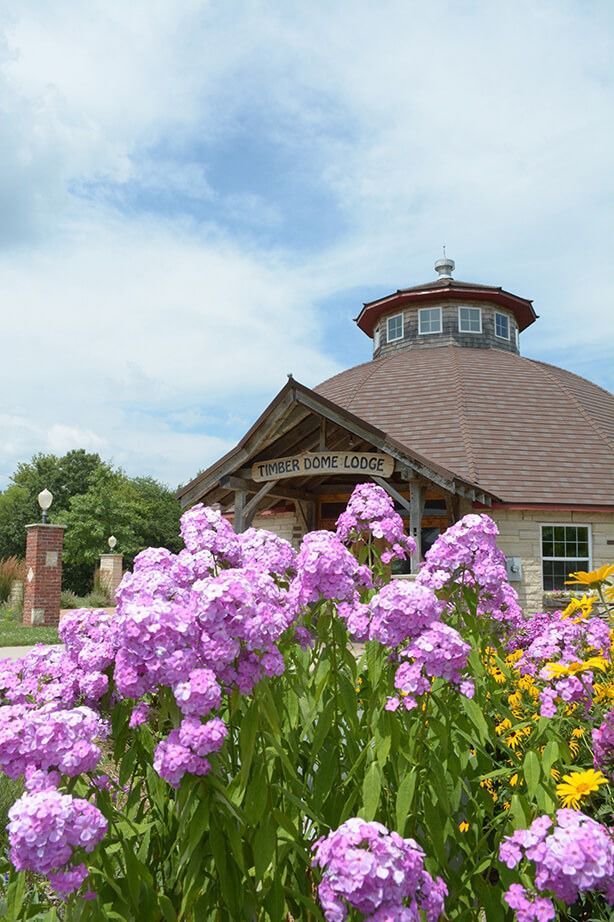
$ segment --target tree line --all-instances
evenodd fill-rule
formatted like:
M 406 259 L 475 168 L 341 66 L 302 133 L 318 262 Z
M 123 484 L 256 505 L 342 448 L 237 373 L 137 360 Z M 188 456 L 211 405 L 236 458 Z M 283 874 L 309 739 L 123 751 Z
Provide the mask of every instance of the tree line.
M 40 521 L 40 509 L 37 502 L 38 493 L 46 487 L 53 493 L 53 503 L 49 513 L 49 522 L 66 526 L 64 545 L 63 587 L 84 595 L 91 590 L 99 555 L 108 551 L 108 537 L 113 534 L 117 539 L 117 551 L 123 553 L 125 566 L 130 566 L 136 554 L 147 546 L 162 546 L 178 551 L 182 546 L 179 530 L 180 505 L 173 491 L 151 477 L 130 477 L 121 469 L 102 459 L 98 454 L 79 449 L 60 455 L 37 453 L 29 462 L 19 463 L 5 491 L 0 491 L 0 559 L 9 556 L 25 557 L 26 524 Z

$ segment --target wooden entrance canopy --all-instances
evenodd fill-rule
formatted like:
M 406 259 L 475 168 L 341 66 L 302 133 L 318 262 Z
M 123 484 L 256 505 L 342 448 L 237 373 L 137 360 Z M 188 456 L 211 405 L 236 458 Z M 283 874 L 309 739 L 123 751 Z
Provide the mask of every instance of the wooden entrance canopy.
M 220 505 L 224 511 L 234 510 L 235 530 L 242 531 L 251 524 L 254 515 L 282 501 L 294 502 L 307 530 L 316 526 L 316 501 L 351 491 L 356 483 L 372 480 L 387 490 L 394 500 L 409 512 L 412 535 L 419 545 L 425 490 L 435 486 L 445 499 L 452 521 L 458 517 L 459 497 L 488 506 L 498 498 L 477 485 L 430 461 L 375 427 L 290 377 L 287 383 L 236 447 L 178 491 L 177 495 L 184 507 L 200 502 Z

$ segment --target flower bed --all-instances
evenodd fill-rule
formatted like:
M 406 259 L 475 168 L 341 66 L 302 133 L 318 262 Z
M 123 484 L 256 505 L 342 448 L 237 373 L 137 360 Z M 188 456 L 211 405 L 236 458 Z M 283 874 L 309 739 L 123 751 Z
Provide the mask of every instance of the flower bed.
M 415 920 L 608 919 L 613 896 L 614 850 L 607 823 L 614 748 L 613 691 L 610 651 L 611 572 L 602 571 L 587 595 L 563 611 L 523 616 L 496 543 L 496 525 L 485 515 L 468 515 L 437 539 L 415 581 L 389 580 L 390 564 L 414 550 L 386 493 L 373 485 L 359 486 L 336 532 L 312 532 L 297 551 L 271 533 L 251 529 L 238 536 L 219 513 L 197 505 L 182 517 L 183 552 L 151 549 L 140 554 L 119 588 L 117 614 L 77 609 L 59 626 L 64 649 L 37 648 L 22 659 L 0 663 L 0 770 L 26 787 L 9 813 L 5 916 L 76 920 L 222 920 L 411 922 Z

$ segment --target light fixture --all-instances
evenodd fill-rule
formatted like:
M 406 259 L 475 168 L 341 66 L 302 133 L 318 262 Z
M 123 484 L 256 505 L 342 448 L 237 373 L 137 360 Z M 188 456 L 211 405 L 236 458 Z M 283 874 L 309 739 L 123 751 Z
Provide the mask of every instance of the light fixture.
M 117 540 L 115 536 L 111 535 L 108 539 L 108 545 L 110 549 L 111 552 L 113 552 L 117 544 Z
M 53 501 L 53 494 L 49 490 L 45 488 L 38 495 L 37 500 L 42 512 L 42 522 L 44 525 L 47 521 L 47 512 Z

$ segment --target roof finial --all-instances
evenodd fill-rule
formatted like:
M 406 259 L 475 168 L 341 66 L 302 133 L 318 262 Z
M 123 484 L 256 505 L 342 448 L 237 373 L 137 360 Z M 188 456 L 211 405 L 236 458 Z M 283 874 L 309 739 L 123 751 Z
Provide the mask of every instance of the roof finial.
M 444 243 L 443 248 L 443 258 L 436 260 L 434 267 L 438 274 L 440 279 L 452 279 L 452 272 L 455 268 L 454 260 L 451 259 L 446 256 L 446 248 Z

